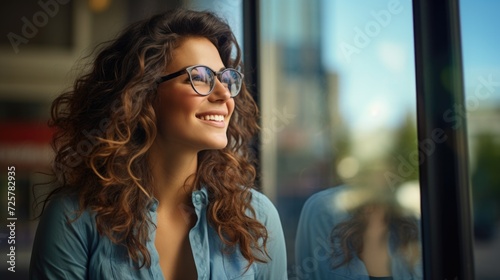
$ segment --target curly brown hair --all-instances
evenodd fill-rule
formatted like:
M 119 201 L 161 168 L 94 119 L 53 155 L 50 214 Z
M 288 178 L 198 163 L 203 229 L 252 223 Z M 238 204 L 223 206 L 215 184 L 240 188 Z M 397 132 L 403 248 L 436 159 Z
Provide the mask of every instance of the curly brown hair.
M 153 106 L 156 96 L 157 80 L 172 59 L 172 51 L 187 37 L 203 37 L 211 41 L 216 47 L 225 66 L 235 68 L 241 66 L 241 50 L 228 24 L 212 13 L 183 10 L 173 10 L 133 24 L 115 39 L 106 43 L 100 48 L 88 72 L 76 80 L 72 89 L 56 98 L 53 103 L 50 125 L 57 129 L 52 142 L 56 154 L 52 170 L 57 179 L 58 188 L 50 194 L 45 202 L 54 194 L 63 192 L 77 194 L 79 199 L 80 213 L 88 208 L 94 213 L 98 234 L 108 237 L 112 242 L 126 246 L 129 255 L 139 267 L 151 266 L 151 257 L 145 245 L 148 238 L 148 225 L 153 223 L 146 211 L 137 211 L 137 209 L 146 209 L 152 198 L 153 191 L 152 176 L 147 159 L 149 150 L 157 134 L 156 118 Z M 252 138 L 258 131 L 258 108 L 244 85 L 235 102 L 235 110 L 227 130 L 228 144 L 223 150 L 204 150 L 198 154 L 198 165 L 194 180 L 194 189 L 207 188 L 210 203 L 207 210 L 208 220 L 228 249 L 238 248 L 251 266 L 252 262 L 267 262 L 269 257 L 266 247 L 268 236 L 265 226 L 255 219 L 255 211 L 251 205 L 252 196 L 250 190 L 254 185 L 255 175 L 254 158 L 249 146 Z
M 419 235 L 418 222 L 415 218 L 402 213 L 402 209 L 393 203 L 377 203 L 372 202 L 362 205 L 352 210 L 348 219 L 336 225 L 332 230 L 330 234 L 330 239 L 332 262 L 332 267 L 337 268 L 349 263 L 353 259 L 355 255 L 359 256 L 362 254 L 364 246 L 363 241 L 363 236 L 367 228 L 368 220 L 367 209 L 374 207 L 384 207 L 386 212 L 384 218 L 389 230 L 395 237 L 396 242 L 395 247 L 402 255 L 408 266 L 413 269 L 415 265 L 420 257 L 419 242 Z

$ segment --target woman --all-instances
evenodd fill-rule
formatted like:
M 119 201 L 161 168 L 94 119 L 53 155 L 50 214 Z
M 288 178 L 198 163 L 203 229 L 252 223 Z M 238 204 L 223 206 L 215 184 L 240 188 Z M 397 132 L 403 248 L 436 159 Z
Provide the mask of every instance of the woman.
M 257 107 L 242 82 L 243 76 L 238 72 L 241 62 L 241 51 L 229 26 L 213 13 L 175 10 L 135 23 L 99 52 L 89 72 L 77 80 L 72 90 L 58 97 L 52 105 L 52 125 L 57 128 L 53 143 L 56 154 L 53 170 L 59 186 L 50 196 L 37 230 L 30 268 L 30 279 L 287 279 L 284 238 L 277 211 L 266 197 L 252 189 L 255 173 L 248 144 L 258 128 L 256 121 Z
M 306 202 L 301 212 L 296 239 L 296 272 L 298 279 L 345 279 L 360 280 L 423 279 L 418 225 L 416 218 L 406 211 L 395 201 L 387 198 L 392 195 L 388 192 L 349 187 L 344 185 L 324 190 L 313 195 Z

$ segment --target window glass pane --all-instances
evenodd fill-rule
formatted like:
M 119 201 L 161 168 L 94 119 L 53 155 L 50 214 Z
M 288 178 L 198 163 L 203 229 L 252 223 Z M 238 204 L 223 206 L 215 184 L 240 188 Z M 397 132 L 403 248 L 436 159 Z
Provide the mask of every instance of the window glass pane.
M 426 147 L 419 147 L 416 134 L 416 106 L 412 14 L 411 1 L 384 0 L 371 1 L 285 0 L 261 1 L 261 68 L 262 151 L 263 191 L 275 201 L 281 216 L 287 241 L 289 276 L 301 279 L 330 279 L 320 271 L 396 277 L 411 274 L 421 277 L 419 221 L 420 213 L 419 184 L 418 179 L 419 155 Z M 342 245 L 347 245 L 351 249 L 342 250 Z
M 476 279 L 500 279 L 500 271 L 497 261 L 500 257 L 500 175 L 498 171 L 500 164 L 500 94 L 500 57 L 498 53 L 498 46 L 500 42 L 500 35 L 497 30 L 500 22 L 496 12 L 500 7 L 500 2 L 487 0 L 474 1 L 470 0 L 460 0 L 465 89 L 465 108 L 458 108 L 456 111 L 467 116 L 467 123 L 470 160 L 469 164 L 473 198 L 473 214 L 475 241 L 475 251 L 474 249 Z

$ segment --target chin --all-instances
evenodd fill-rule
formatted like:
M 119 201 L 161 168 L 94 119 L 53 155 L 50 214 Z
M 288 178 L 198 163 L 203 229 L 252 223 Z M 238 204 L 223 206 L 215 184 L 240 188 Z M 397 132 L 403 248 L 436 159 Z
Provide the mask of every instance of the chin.
M 223 141 L 214 141 L 210 143 L 205 143 L 204 148 L 204 150 L 219 150 L 223 149 L 227 146 L 228 142 L 229 141 L 225 140 Z
M 221 143 L 217 145 L 214 145 L 214 147 L 212 149 L 220 150 L 225 148 L 227 146 L 227 142 L 223 143 Z

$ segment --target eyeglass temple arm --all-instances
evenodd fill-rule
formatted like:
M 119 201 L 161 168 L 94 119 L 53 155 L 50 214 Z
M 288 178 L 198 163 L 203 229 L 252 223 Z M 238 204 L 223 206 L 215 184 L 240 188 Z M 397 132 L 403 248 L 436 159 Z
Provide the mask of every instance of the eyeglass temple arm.
M 157 81 L 157 84 L 159 84 L 174 78 L 179 76 L 186 72 L 186 69 L 183 69 L 176 72 L 169 74 L 165 76 L 160 77 Z

